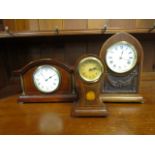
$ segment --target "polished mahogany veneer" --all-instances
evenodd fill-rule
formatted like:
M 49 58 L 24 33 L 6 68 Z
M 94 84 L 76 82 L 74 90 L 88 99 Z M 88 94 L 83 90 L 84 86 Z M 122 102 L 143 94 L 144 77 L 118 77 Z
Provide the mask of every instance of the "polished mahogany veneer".
M 16 75 L 20 75 L 22 90 L 22 94 L 19 96 L 18 101 L 19 102 L 63 102 L 68 101 L 66 102 L 73 101 L 77 98 L 77 95 L 75 91 L 74 82 L 73 71 L 70 67 L 52 59 L 41 59 L 39 60 L 33 61 L 28 64 L 21 69 L 14 72 Z M 33 79 L 33 74 L 35 71 L 37 67 L 38 67 L 44 65 L 49 65 L 53 66 L 59 70 L 61 77 L 60 85 L 59 86 L 57 90 L 51 93 L 44 93 L 38 90 L 35 86 Z

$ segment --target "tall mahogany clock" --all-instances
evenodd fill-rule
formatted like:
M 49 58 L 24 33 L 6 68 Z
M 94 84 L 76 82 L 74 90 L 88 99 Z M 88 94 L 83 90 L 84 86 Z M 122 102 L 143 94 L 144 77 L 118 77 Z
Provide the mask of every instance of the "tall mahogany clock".
M 28 64 L 21 69 L 14 72 L 20 76 L 21 81 L 22 93 L 18 98 L 18 102 L 30 102 L 28 103 L 35 102 L 65 102 L 74 101 L 77 97 L 75 90 L 74 84 L 73 69 L 66 65 L 58 61 L 56 61 L 52 59 L 42 59 L 34 61 L 33 61 Z
M 72 115 L 75 116 L 105 116 L 107 115 L 107 111 L 104 103 L 100 100 L 99 96 L 100 92 L 100 88 L 103 75 L 104 71 L 104 67 L 100 59 L 99 59 L 95 56 L 90 55 L 88 56 L 81 57 L 76 66 L 75 77 L 75 78 L 77 89 L 77 90 L 79 93 L 79 99 L 74 106 L 72 110 Z
M 141 96 L 139 91 L 141 78 L 143 59 L 143 49 L 140 43 L 136 38 L 131 35 L 127 33 L 118 33 L 109 38 L 102 46 L 101 50 L 100 51 L 100 56 L 101 60 L 105 63 L 105 74 L 104 81 L 101 92 L 104 93 L 100 96 L 103 101 L 108 102 L 143 102 L 143 97 Z

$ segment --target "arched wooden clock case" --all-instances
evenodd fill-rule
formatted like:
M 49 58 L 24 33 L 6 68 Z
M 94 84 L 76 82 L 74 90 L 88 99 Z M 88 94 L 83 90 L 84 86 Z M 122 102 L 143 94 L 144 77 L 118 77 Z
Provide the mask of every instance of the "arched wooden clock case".
M 104 82 L 102 86 L 102 88 L 100 98 L 105 102 L 143 102 L 143 98 L 140 94 L 139 89 L 140 91 L 140 85 L 142 69 L 143 59 L 143 51 L 142 47 L 140 43 L 136 38 L 131 35 L 127 33 L 117 33 L 109 38 L 102 46 L 100 52 L 100 56 L 99 56 L 101 59 L 105 64 L 105 75 L 103 80 Z M 124 42 L 128 43 L 133 46 L 137 53 L 137 59 L 136 63 L 132 69 L 124 73 L 117 73 L 111 70 L 108 66 L 106 62 L 106 53 L 108 48 L 119 42 Z
M 19 102 L 24 102 L 28 103 L 35 102 L 67 102 L 74 101 L 77 97 L 74 86 L 74 84 L 73 69 L 72 69 L 68 66 L 58 61 L 56 61 L 52 59 L 41 59 L 39 60 L 33 61 L 28 64 L 21 69 L 16 71 L 15 70 L 15 74 L 20 76 L 22 90 L 22 94 L 19 96 L 18 101 Z M 50 93 L 46 93 L 42 92 L 37 89 L 33 80 L 33 76 L 38 67 L 43 66 L 45 65 L 51 66 L 53 67 L 57 70 L 58 70 L 61 77 L 61 80 L 59 86 L 55 91 Z

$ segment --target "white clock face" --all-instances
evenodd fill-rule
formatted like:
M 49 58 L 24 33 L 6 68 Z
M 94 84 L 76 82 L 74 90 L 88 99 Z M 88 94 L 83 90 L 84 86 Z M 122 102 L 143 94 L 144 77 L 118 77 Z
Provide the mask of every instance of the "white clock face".
M 119 73 L 124 73 L 129 71 L 136 65 L 137 59 L 137 52 L 134 46 L 129 43 L 125 41 L 121 41 L 119 42 L 118 42 L 109 47 L 107 50 L 105 60 L 106 58 L 106 63 L 109 68 L 110 69 L 114 72 Z
M 60 81 L 60 74 L 58 70 L 54 67 L 49 65 L 44 65 L 39 67 L 35 70 L 35 71 L 33 75 L 33 77 L 34 83 L 37 89 L 42 92 L 46 93 L 50 93 L 54 91 L 59 87 Z

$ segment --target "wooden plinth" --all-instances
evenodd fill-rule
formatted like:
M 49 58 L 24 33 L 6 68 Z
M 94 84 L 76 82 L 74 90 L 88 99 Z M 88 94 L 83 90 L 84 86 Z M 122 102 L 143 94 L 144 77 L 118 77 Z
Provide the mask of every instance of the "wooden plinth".
M 70 94 L 64 95 L 60 94 L 62 95 L 20 95 L 18 99 L 16 100 L 20 103 L 29 103 L 33 102 L 31 103 L 44 102 L 69 102 L 73 101 L 77 99 L 77 95 L 75 94 Z
M 102 94 L 101 96 L 100 94 L 100 99 L 104 102 L 128 102 L 133 103 L 131 102 L 136 103 L 143 103 L 144 101 L 143 96 L 142 96 L 139 94 Z
M 72 116 L 76 116 L 87 117 L 92 116 L 90 117 L 98 116 L 96 117 L 104 116 L 104 117 L 108 115 L 108 113 L 104 104 L 102 107 L 102 105 L 100 106 L 82 106 L 76 105 L 78 106 L 74 106 L 72 110 Z

